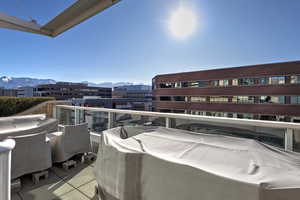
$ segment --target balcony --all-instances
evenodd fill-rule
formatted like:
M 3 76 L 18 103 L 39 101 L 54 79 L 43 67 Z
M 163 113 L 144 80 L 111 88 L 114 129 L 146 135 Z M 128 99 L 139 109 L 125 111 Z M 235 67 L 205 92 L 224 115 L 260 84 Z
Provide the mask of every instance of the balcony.
M 62 125 L 73 125 L 87 122 L 90 132 L 90 140 L 93 153 L 97 152 L 102 131 L 115 127 L 128 125 L 133 126 L 141 125 L 146 126 L 159 126 L 202 133 L 212 134 L 254 139 L 267 144 L 272 145 L 290 151 L 300 152 L 300 124 L 281 122 L 265 121 L 216 117 L 199 116 L 182 114 L 149 112 L 139 111 L 110 109 L 59 105 L 54 108 L 53 115 Z M 26 175 L 21 178 L 22 184 L 22 190 L 12 193 L 12 200 L 46 200 L 58 199 L 65 200 L 70 199 L 74 200 L 78 199 L 82 200 L 97 199 L 95 192 L 96 180 L 93 172 L 94 162 L 90 163 L 81 163 L 75 168 L 68 171 L 63 170 L 60 166 L 54 165 L 49 171 L 49 178 L 41 181 L 37 184 L 33 184 L 30 175 Z
M 84 107 L 64 106 L 57 106 L 54 112 L 54 117 L 58 119 L 59 124 L 68 125 L 80 124 L 85 122 L 88 123 L 89 128 L 93 137 L 98 137 L 102 131 L 115 127 L 127 125 L 133 126 L 137 125 L 150 126 L 160 126 L 202 133 L 222 135 L 253 139 L 290 151 L 300 152 L 300 124 L 294 123 L 270 121 L 228 118 L 191 115 L 184 114 L 166 113 L 150 112 L 112 109 Z

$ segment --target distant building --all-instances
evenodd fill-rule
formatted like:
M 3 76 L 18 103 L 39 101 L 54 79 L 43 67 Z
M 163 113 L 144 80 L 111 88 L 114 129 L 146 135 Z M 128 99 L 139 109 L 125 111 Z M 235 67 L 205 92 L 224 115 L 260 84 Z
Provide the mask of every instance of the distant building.
M 151 111 L 152 109 L 152 93 L 151 86 L 143 85 L 126 85 L 124 86 L 114 87 L 112 95 L 114 99 L 118 99 L 119 102 L 125 100 L 120 100 L 123 99 L 127 99 L 128 102 L 132 105 L 131 109 L 136 110 L 142 110 Z
M 156 111 L 163 112 L 183 113 L 200 115 L 226 117 L 283 121 L 292 122 L 300 122 L 300 61 L 295 62 L 275 63 L 250 66 L 229 68 L 170 74 L 158 75 L 153 78 L 154 107 Z
M 2 87 L 1 89 L 0 87 L 0 96 L 15 97 L 17 97 L 17 90 L 15 89 L 6 89 Z
M 151 86 L 143 85 L 126 85 L 124 86 L 114 87 L 112 95 L 115 98 L 135 98 L 148 99 L 152 99 L 152 93 Z
M 77 106 L 92 107 L 110 108 L 113 109 L 127 109 L 134 110 L 147 111 L 151 111 L 152 107 L 152 104 L 151 99 L 144 99 L 136 98 L 138 99 L 132 98 L 101 98 L 85 97 L 81 99 L 72 99 L 72 104 Z
M 17 90 L 17 96 L 20 97 L 31 97 L 35 96 L 35 89 L 34 87 L 26 86 L 24 87 L 19 87 Z
M 49 97 L 53 97 L 57 99 L 58 100 L 65 100 L 75 98 L 82 98 L 85 96 L 98 96 L 104 98 L 111 98 L 112 96 L 112 89 L 110 88 L 96 87 L 91 87 L 84 83 L 78 83 L 62 82 L 58 82 L 55 84 L 49 84 L 41 85 L 37 86 L 35 90 L 36 96 Z

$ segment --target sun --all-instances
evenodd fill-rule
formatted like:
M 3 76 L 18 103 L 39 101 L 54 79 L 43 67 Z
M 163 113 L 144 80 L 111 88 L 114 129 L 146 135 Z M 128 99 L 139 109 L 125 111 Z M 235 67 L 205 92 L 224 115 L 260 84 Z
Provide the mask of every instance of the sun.
M 180 39 L 186 39 L 192 35 L 196 32 L 198 22 L 197 21 L 197 17 L 194 11 L 191 9 L 185 6 L 181 5 L 181 6 L 172 12 L 168 21 L 168 28 L 171 33 L 175 38 Z

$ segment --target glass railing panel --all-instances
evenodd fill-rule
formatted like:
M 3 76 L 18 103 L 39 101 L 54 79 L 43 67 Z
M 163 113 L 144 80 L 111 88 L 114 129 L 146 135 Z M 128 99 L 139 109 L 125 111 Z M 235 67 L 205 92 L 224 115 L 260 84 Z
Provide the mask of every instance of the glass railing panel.
M 299 152 L 300 152 L 300 130 L 294 130 L 294 140 L 293 140 L 294 142 L 293 147 L 294 147 L 294 151 Z
M 108 129 L 108 112 L 99 112 L 85 111 L 83 117 L 85 118 L 80 120 L 88 123 L 88 126 L 89 130 L 95 133 L 100 133 L 103 131 Z
M 171 127 L 173 128 L 191 131 L 199 133 L 210 134 L 223 135 L 243 138 L 254 139 L 261 142 L 272 145 L 277 147 L 284 148 L 284 137 L 285 131 L 284 129 L 270 128 L 258 127 L 232 124 L 204 122 L 200 122 L 195 120 L 177 119 L 171 119 Z
M 115 116 L 114 125 L 113 125 L 114 127 L 123 126 L 139 126 L 137 125 L 146 126 L 161 126 L 165 127 L 166 123 L 166 121 L 164 117 L 153 117 L 140 115 L 124 114 L 116 113 Z
M 64 125 L 74 125 L 75 123 L 75 114 L 74 110 L 70 109 L 60 108 L 59 112 L 59 116 L 57 118 L 59 122 L 59 124 Z

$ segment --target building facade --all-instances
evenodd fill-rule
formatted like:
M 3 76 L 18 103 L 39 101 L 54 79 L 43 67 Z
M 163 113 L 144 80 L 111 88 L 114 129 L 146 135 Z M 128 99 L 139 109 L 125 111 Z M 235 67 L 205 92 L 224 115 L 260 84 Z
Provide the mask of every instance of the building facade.
M 152 93 L 151 86 L 145 85 L 123 85 L 125 86 L 114 87 L 112 95 L 115 98 L 127 98 L 144 99 L 152 99 Z
M 20 97 L 34 97 L 35 95 L 35 89 L 34 87 L 26 86 L 24 87 L 19 87 L 17 90 L 17 96 Z
M 211 116 L 242 118 L 296 122 L 300 122 L 300 60 L 294 62 L 276 63 L 259 65 L 219 69 L 180 73 L 172 74 L 158 75 L 153 78 L 153 93 L 154 97 L 153 106 L 155 111 L 193 114 Z
M 10 89 L 0 88 L 0 96 L 13 97 L 17 97 L 17 90 L 15 89 Z
M 111 98 L 112 96 L 112 89 L 110 88 L 96 87 L 91 87 L 87 85 L 89 84 L 80 83 L 58 82 L 56 84 L 52 84 L 40 85 L 35 88 L 35 94 L 36 96 L 49 97 L 53 97 L 57 99 L 58 100 L 65 100 L 75 98 L 82 98 L 85 96 L 96 96 L 104 98 Z
M 77 106 L 92 107 L 110 108 L 113 109 L 126 109 L 144 111 L 151 111 L 152 109 L 152 103 L 150 99 L 130 98 L 99 98 L 85 97 L 81 99 L 74 99 L 72 100 L 72 104 Z

